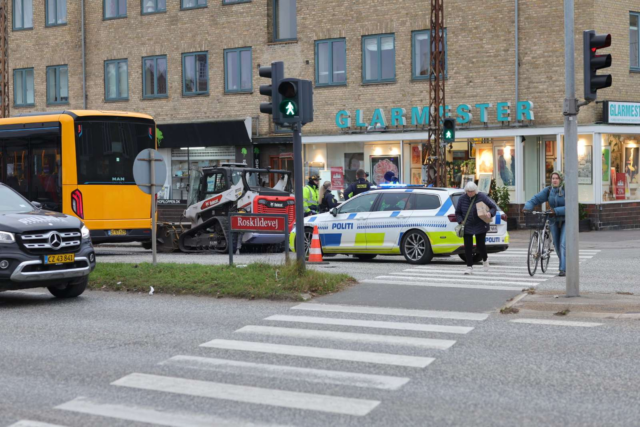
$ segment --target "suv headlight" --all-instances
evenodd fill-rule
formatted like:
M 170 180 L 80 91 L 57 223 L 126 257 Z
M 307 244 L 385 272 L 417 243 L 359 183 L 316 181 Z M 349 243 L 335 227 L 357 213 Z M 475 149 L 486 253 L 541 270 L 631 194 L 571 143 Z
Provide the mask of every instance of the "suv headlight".
M 90 230 L 85 226 L 87 225 L 83 225 L 81 229 L 82 237 L 84 239 L 89 239 L 90 237 Z
M 0 231 L 0 244 L 5 244 L 14 243 L 15 241 L 15 236 L 13 233 Z

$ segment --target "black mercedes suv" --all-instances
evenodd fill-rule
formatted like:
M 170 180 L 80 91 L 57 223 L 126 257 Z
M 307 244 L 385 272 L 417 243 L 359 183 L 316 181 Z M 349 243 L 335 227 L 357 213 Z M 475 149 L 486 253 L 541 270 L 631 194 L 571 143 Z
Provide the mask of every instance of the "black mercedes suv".
M 41 287 L 47 287 L 51 294 L 59 298 L 72 298 L 81 295 L 87 287 L 88 277 L 95 267 L 95 254 L 88 229 L 79 219 L 59 213 L 42 210 L 38 203 L 30 202 L 8 186 L 0 183 L 0 291 L 17 290 Z

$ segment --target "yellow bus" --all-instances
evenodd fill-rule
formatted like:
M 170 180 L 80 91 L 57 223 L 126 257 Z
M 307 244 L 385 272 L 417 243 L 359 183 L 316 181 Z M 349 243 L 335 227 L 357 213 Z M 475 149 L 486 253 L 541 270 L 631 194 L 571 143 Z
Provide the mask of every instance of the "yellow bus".
M 133 176 L 133 160 L 142 149 L 156 148 L 156 126 L 152 117 L 136 113 L 78 110 L 68 111 L 25 114 L 0 120 L 0 181 L 13 188 L 30 200 L 39 203 L 42 208 L 76 216 L 84 221 L 90 230 L 93 243 L 142 241 L 149 242 L 151 238 L 151 196 L 144 194 L 135 184 Z

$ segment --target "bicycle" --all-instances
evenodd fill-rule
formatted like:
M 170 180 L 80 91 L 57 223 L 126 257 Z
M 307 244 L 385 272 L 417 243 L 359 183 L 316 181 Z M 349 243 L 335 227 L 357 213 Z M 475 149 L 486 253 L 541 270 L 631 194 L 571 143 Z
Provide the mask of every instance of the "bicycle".
M 540 212 L 533 211 L 525 215 L 526 226 L 535 228 L 531 235 L 528 251 L 527 265 L 530 276 L 534 276 L 537 270 L 538 264 L 540 261 L 540 266 L 543 273 L 547 272 L 550 259 L 554 249 L 550 247 L 552 242 L 549 224 L 549 218 L 552 211 Z

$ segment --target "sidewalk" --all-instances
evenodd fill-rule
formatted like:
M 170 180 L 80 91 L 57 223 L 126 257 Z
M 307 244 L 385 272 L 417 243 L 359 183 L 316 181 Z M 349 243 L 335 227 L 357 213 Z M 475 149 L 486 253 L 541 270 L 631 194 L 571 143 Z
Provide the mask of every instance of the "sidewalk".
M 598 254 L 588 259 L 584 259 L 580 266 L 580 298 L 565 298 L 566 284 L 565 278 L 556 276 L 538 286 L 535 294 L 516 298 L 510 305 L 521 310 L 521 314 L 534 312 L 549 315 L 569 309 L 568 317 L 595 317 L 640 319 L 640 230 L 623 230 L 580 233 L 580 249 L 601 250 Z M 519 230 L 511 234 L 513 244 L 519 246 L 525 239 L 528 243 L 529 230 Z M 552 270 L 551 274 L 558 274 Z

